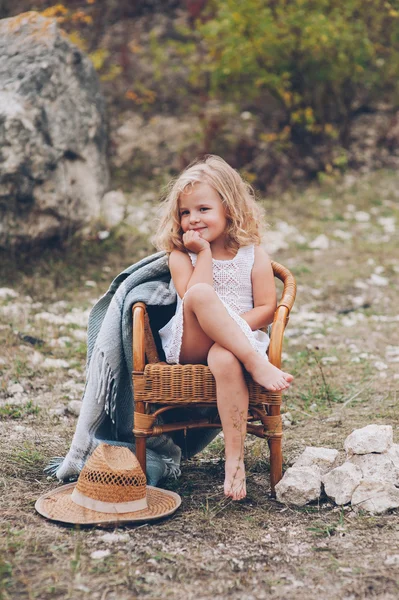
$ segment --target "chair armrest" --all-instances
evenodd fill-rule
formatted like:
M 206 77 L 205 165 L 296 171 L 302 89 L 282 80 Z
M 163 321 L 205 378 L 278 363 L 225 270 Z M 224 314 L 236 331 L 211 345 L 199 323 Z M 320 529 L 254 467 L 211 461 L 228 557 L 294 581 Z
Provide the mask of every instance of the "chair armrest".
M 279 368 L 281 367 L 281 359 L 284 331 L 289 319 L 289 314 L 295 300 L 296 292 L 296 284 L 294 276 L 290 272 L 290 271 L 278 263 L 272 261 L 272 267 L 275 276 L 283 282 L 284 286 L 283 292 L 275 313 L 272 328 L 269 350 L 269 359 L 272 364 Z
M 133 305 L 132 312 L 132 328 L 133 360 L 133 371 L 143 372 L 145 365 L 145 334 L 144 336 L 145 326 L 144 322 L 146 308 L 145 304 L 141 302 L 138 302 Z

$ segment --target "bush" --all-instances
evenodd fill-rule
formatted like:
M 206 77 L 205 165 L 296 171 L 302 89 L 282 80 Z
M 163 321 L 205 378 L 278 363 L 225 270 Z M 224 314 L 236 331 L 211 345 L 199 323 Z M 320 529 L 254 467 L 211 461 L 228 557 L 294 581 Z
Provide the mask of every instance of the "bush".
M 313 144 L 316 138 L 336 140 L 346 146 L 351 120 L 356 113 L 369 110 L 375 101 L 382 99 L 397 104 L 399 65 L 399 2 L 378 0 L 244 0 L 211 0 L 201 18 L 195 21 L 194 31 L 181 29 L 189 41 L 180 43 L 181 47 L 191 44 L 194 34 L 203 49 L 196 61 L 190 58 L 191 82 L 202 89 L 209 87 L 210 92 L 217 97 L 234 101 L 243 107 L 253 106 L 262 115 L 265 125 L 269 118 L 271 97 L 279 110 L 279 120 L 277 131 L 264 132 L 264 140 L 270 142 L 296 142 Z

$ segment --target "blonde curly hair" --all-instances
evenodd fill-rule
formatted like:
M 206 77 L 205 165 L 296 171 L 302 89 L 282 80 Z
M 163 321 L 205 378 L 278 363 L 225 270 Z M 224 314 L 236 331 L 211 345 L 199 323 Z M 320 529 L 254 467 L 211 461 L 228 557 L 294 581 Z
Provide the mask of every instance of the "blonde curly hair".
M 170 182 L 160 208 L 161 218 L 153 242 L 157 249 L 169 252 L 176 249 L 186 252 L 182 239 L 183 231 L 180 224 L 179 205 L 180 194 L 197 183 L 206 183 L 210 185 L 218 192 L 226 212 L 227 226 L 227 237 L 226 248 L 236 250 L 240 247 L 254 243 L 258 245 L 261 241 L 261 227 L 264 221 L 264 212 L 261 206 L 257 203 L 253 188 L 243 180 L 239 173 L 220 157 L 215 155 L 206 155 L 205 157 L 194 161 L 176 178 Z

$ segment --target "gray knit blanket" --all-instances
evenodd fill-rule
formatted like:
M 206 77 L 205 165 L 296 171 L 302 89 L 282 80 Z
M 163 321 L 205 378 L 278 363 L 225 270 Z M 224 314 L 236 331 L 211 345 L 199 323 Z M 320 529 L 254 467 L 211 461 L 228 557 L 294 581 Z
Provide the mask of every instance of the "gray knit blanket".
M 81 410 L 69 452 L 65 458 L 55 456 L 46 468 L 46 472 L 53 474 L 61 481 L 76 479 L 88 458 L 100 442 L 127 446 L 134 452 L 133 424 L 134 404 L 134 391 L 132 385 L 132 305 L 140 300 L 150 306 L 166 306 L 176 302 L 176 294 L 171 282 L 166 252 L 158 252 L 129 267 L 113 280 L 108 290 L 94 306 L 89 317 L 87 343 L 86 383 L 83 394 Z M 156 485 L 160 479 L 169 476 L 177 478 L 180 474 L 181 446 L 178 435 L 175 442 L 171 434 L 147 439 L 147 480 L 149 485 Z M 186 455 L 191 456 L 206 446 L 216 436 L 217 430 L 194 430 L 184 441 Z M 174 417 L 178 418 L 181 410 L 181 418 L 186 418 L 185 408 L 174 411 Z

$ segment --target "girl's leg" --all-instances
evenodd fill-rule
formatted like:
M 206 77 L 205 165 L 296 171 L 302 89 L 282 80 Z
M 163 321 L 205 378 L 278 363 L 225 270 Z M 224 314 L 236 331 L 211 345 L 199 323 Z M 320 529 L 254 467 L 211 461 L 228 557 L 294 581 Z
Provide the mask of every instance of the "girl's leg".
M 230 351 L 244 366 L 256 382 L 271 391 L 279 391 L 288 387 L 293 378 L 290 374 L 286 373 L 275 367 L 264 357 L 259 354 L 251 345 L 245 334 L 230 316 L 212 286 L 204 283 L 194 285 L 188 290 L 184 298 L 184 321 L 182 345 L 180 355 L 180 363 L 205 363 L 208 352 L 214 341 Z
M 246 496 L 245 468 L 244 463 L 244 444 L 246 431 L 249 397 L 241 362 L 229 351 L 216 343 L 211 348 L 208 354 L 208 365 L 216 380 L 217 398 L 217 406 L 223 429 L 225 444 L 225 473 L 224 492 L 226 496 L 238 501 Z

